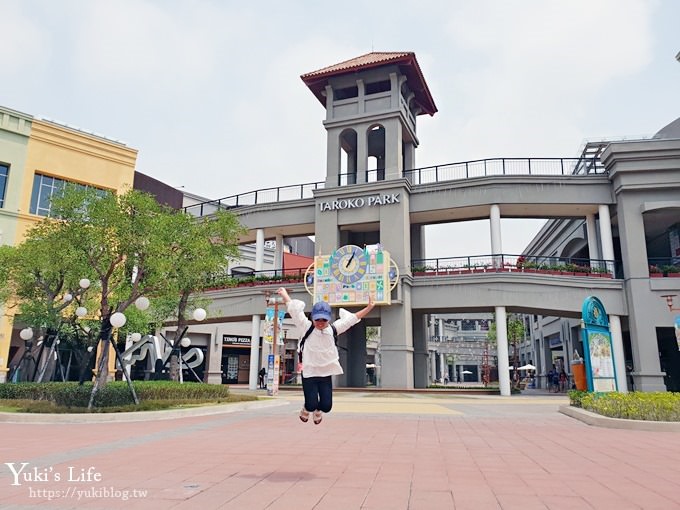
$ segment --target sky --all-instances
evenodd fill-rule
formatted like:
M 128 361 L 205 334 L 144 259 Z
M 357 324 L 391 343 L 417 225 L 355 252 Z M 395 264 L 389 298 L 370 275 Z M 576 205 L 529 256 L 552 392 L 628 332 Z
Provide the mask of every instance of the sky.
M 0 105 L 119 140 L 138 150 L 137 170 L 183 190 L 213 199 L 264 188 L 325 180 L 326 144 L 323 107 L 301 81 L 300 75 L 373 51 L 414 51 L 439 112 L 418 117 L 417 167 L 496 157 L 577 157 L 587 140 L 649 137 L 680 115 L 680 63 L 674 58 L 680 51 L 680 2 L 673 0 L 421 0 L 414 2 L 387 0 L 328 2 L 311 1 L 139 0 L 0 0 L 3 40 L 0 50 Z M 427 228 L 427 257 L 490 254 L 490 239 L 487 221 Z M 543 221 L 506 219 L 502 221 L 503 253 L 519 254 Z

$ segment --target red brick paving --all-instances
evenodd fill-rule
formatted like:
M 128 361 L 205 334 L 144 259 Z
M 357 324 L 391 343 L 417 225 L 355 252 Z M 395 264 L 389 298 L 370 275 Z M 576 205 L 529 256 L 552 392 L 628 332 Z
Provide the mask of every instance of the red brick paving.
M 315 509 L 416 510 L 551 509 L 680 509 L 680 433 L 594 428 L 557 412 L 558 405 L 566 403 L 564 397 L 469 397 L 465 398 L 413 396 L 414 403 L 434 402 L 433 411 L 414 414 L 389 407 L 391 401 L 363 395 L 337 393 L 336 409 L 319 425 L 301 423 L 297 417 L 301 399 L 298 394 L 282 394 L 279 405 L 214 415 L 125 423 L 21 424 L 1 423 L 0 509 L 151 509 Z M 61 481 L 23 481 L 16 487 L 7 463 L 29 462 L 29 467 L 61 474 Z M 65 479 L 70 465 L 77 472 L 92 466 L 103 476 L 100 482 L 70 482 Z M 147 491 L 144 497 L 120 501 L 125 491 Z M 50 490 L 68 492 L 68 497 L 58 497 Z M 361 413 L 370 401 L 375 412 Z

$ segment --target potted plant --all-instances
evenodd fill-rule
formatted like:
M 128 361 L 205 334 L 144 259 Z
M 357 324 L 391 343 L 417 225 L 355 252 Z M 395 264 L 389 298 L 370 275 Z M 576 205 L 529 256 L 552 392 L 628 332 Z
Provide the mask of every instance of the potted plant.
M 663 271 L 666 276 L 671 277 L 680 277 L 680 266 L 673 265 L 663 266 Z
M 529 262 L 523 261 L 522 265 L 521 267 L 523 272 L 534 273 L 538 272 L 538 264 L 535 262 Z M 519 268 L 519 264 L 518 262 L 518 266 Z
M 575 277 L 576 276 L 587 276 L 590 272 L 590 267 L 584 266 L 575 265 L 573 269 Z
M 650 277 L 663 277 L 663 272 L 658 266 L 654 265 L 649 265 L 649 269 L 648 267 Z

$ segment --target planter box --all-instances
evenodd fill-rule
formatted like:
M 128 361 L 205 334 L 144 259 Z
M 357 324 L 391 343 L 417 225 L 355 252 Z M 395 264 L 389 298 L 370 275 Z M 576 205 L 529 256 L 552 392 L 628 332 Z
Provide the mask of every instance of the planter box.
M 536 273 L 539 271 L 535 268 L 524 268 L 523 267 L 522 272 L 529 273 Z
M 663 277 L 663 273 L 650 273 L 649 276 L 651 278 L 658 278 Z
M 680 278 L 680 273 L 667 273 L 666 277 L 679 278 Z
M 581 276 L 583 277 L 588 276 L 588 273 L 582 272 L 573 272 L 575 273 L 571 273 L 575 276 Z

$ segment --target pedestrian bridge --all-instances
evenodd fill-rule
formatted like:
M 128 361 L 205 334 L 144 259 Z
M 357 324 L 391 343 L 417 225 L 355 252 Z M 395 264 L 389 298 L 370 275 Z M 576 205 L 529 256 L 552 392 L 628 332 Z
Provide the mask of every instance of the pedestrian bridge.
M 595 294 L 604 303 L 609 313 L 622 316 L 628 315 L 622 280 L 607 278 L 582 276 L 566 276 L 532 273 L 510 272 L 488 272 L 471 274 L 424 276 L 402 275 L 393 293 L 393 304 L 400 303 L 404 285 L 411 286 L 410 300 L 411 310 L 424 313 L 493 312 L 495 306 L 504 306 L 510 312 L 579 318 L 584 299 Z M 274 282 L 270 284 L 211 290 L 205 294 L 211 300 L 209 316 L 211 322 L 225 322 L 250 320 L 253 315 L 263 315 L 265 307 L 265 294 L 276 290 L 281 283 Z M 292 297 L 310 303 L 312 298 L 306 291 L 303 283 L 285 285 Z

